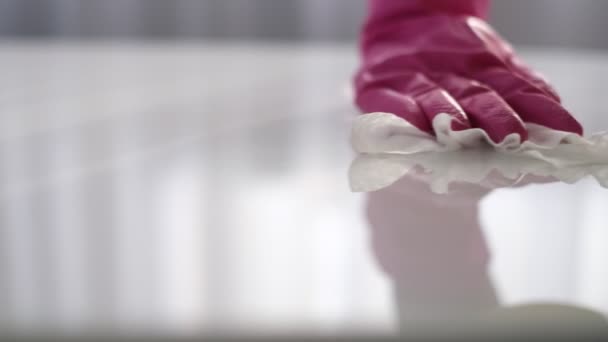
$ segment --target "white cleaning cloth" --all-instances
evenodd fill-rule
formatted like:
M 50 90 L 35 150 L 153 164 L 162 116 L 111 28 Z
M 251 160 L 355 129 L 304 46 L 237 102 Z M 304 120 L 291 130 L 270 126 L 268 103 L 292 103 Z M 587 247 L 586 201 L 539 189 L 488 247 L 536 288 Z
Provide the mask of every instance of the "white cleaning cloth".
M 608 133 L 601 133 L 585 138 L 571 133 L 553 130 L 539 125 L 527 124 L 529 139 L 521 144 L 519 134 L 508 135 L 500 144 L 492 142 L 482 129 L 471 129 L 463 131 L 452 131 L 451 126 L 451 117 L 446 114 L 437 115 L 432 122 L 436 137 L 421 131 L 400 117 L 387 113 L 372 113 L 356 117 L 353 124 L 351 141 L 354 149 L 358 154 L 350 169 L 350 179 L 351 189 L 356 192 L 366 192 L 378 190 L 388 186 L 415 169 L 422 170 L 427 173 L 433 192 L 446 193 L 451 182 L 462 182 L 477 183 L 488 182 L 489 176 L 497 172 L 507 179 L 516 180 L 527 174 L 555 178 L 570 184 L 588 175 L 594 176 L 602 186 L 608 187 Z

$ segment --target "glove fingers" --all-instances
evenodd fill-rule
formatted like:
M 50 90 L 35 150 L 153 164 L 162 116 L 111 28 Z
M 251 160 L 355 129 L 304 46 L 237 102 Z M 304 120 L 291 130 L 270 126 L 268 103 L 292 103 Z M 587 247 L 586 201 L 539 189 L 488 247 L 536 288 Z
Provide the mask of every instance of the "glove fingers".
M 583 127 L 563 106 L 551 98 L 543 95 L 520 93 L 509 97 L 508 102 L 525 122 L 533 123 L 545 126 L 552 129 L 575 133 L 579 135 L 583 135 Z
M 403 75 L 395 82 L 394 86 L 397 92 L 411 94 L 418 104 L 428 119 L 431 124 L 438 114 L 449 114 L 452 118 L 452 130 L 464 130 L 472 127 L 463 109 L 458 103 L 450 94 L 424 75 L 420 73 L 412 73 L 404 77 Z
M 580 123 L 553 97 L 548 95 L 543 91 L 524 78 L 504 69 L 492 69 L 482 74 L 478 75 L 481 81 L 486 83 L 499 93 L 505 100 L 518 114 L 524 121 L 541 125 L 558 130 L 570 132 L 582 135 L 583 129 Z
M 454 97 L 465 111 L 472 126 L 483 129 L 494 143 L 500 143 L 509 135 L 515 133 L 519 135 L 522 142 L 527 140 L 528 135 L 523 122 L 517 114 L 515 110 L 498 94 L 488 87 L 476 81 L 467 79 L 454 75 L 446 75 L 435 81 Z
M 555 89 L 545 80 L 543 76 L 533 70 L 527 65 L 514 55 L 508 62 L 509 66 L 512 68 L 524 78 L 530 82 L 533 85 L 540 89 L 557 102 L 561 102 L 561 98 Z
M 471 125 L 463 109 L 451 95 L 443 89 L 438 88 L 417 96 L 416 95 L 416 100 L 424 112 L 431 123 L 438 114 L 449 114 L 452 118 L 452 124 L 451 128 L 456 131 L 470 129 Z
M 394 114 L 404 119 L 422 131 L 432 134 L 434 134 L 431 124 L 422 110 L 413 98 L 398 92 L 395 90 L 386 86 L 369 86 L 358 91 L 355 100 L 357 105 L 363 113 L 383 112 Z

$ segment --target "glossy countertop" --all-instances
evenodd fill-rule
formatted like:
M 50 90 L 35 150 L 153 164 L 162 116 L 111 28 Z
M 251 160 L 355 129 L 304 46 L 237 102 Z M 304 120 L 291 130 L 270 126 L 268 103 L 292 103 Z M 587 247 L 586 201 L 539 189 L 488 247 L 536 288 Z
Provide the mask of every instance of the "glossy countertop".
M 0 323 L 10 331 L 29 331 L 33 329 L 204 332 L 220 331 L 334 334 L 359 332 L 390 333 L 396 330 L 399 302 L 393 293 L 393 279 L 387 276 L 372 244 L 375 234 L 368 223 L 369 206 L 365 195 L 350 192 L 347 175 L 353 156 L 349 143 L 350 121 L 356 112 L 349 103 L 349 80 L 358 60 L 352 46 L 198 42 L 66 42 L 0 41 L 0 303 Z M 488 191 L 478 205 L 479 240 L 498 298 L 503 305 L 537 302 L 567 303 L 608 313 L 608 213 L 608 192 L 590 179 L 571 185 L 555 182 Z M 523 50 L 524 57 L 553 81 L 568 106 L 590 133 L 608 129 L 608 106 L 604 84 L 608 74 L 608 56 L 601 51 Z M 440 226 L 420 239 L 428 258 L 433 248 L 448 248 L 455 232 Z M 379 216 L 396 215 L 417 201 L 394 195 L 374 213 Z M 406 249 L 411 240 L 391 234 L 393 246 Z M 396 218 L 399 226 L 419 222 L 407 216 Z M 444 206 L 437 206 L 432 215 L 443 215 Z

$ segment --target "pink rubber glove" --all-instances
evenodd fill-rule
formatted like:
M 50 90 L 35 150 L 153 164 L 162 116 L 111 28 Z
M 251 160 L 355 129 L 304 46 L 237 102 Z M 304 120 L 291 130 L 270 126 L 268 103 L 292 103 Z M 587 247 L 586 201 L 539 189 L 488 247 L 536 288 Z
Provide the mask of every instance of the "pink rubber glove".
M 526 66 L 518 59 L 510 45 L 506 42 L 484 21 L 489 5 L 489 0 L 369 0 L 370 15 L 363 32 L 361 43 L 363 64 L 355 79 L 356 103 L 364 113 L 385 112 L 396 114 L 423 131 L 433 133 L 432 120 L 438 113 L 447 113 L 453 117 L 452 130 L 462 130 L 474 127 L 483 129 L 493 141 L 500 143 L 509 134 L 518 133 L 523 141 L 528 138 L 524 122 L 539 124 L 554 129 L 582 134 L 583 130 L 580 124 L 560 103 L 560 98 L 551 86 L 539 75 Z

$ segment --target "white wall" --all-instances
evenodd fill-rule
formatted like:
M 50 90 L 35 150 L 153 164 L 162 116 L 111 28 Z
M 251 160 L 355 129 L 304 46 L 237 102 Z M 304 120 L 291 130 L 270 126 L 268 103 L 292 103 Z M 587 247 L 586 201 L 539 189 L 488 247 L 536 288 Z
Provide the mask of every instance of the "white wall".
M 0 35 L 16 36 L 63 36 L 176 37 L 185 36 L 248 39 L 258 38 L 287 39 L 354 40 L 365 11 L 365 0 L 111 0 L 97 1 L 75 0 L 0 0 Z M 516 43 L 603 48 L 608 48 L 608 38 L 604 33 L 608 27 L 603 18 L 608 11 L 608 2 L 603 0 L 494 0 L 492 21 L 501 32 Z

